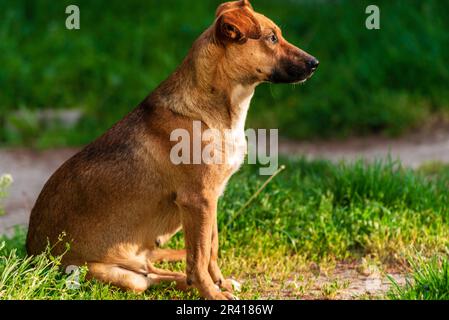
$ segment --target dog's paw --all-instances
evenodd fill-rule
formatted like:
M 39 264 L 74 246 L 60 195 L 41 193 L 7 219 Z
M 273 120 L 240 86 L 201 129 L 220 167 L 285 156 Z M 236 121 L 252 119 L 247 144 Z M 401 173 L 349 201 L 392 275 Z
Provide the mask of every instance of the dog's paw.
M 238 298 L 229 292 L 225 291 L 214 291 L 205 296 L 205 298 L 208 300 L 238 300 Z
M 239 292 L 241 291 L 241 287 L 242 287 L 241 283 L 235 280 L 231 279 L 230 280 L 232 284 L 232 286 L 235 292 Z
M 241 290 L 241 284 L 237 281 L 233 279 L 226 279 L 221 282 L 220 287 L 225 290 L 229 292 L 240 292 Z
M 226 297 L 227 300 L 241 300 L 236 296 L 234 295 L 229 292 L 225 292 L 227 291 L 221 293 Z

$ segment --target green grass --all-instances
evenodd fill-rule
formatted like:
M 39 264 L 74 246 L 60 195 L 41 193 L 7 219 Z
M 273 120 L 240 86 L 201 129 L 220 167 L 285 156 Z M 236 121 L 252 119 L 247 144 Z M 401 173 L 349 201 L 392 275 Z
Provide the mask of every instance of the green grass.
M 174 70 L 186 54 L 191 44 L 202 31 L 212 23 L 215 9 L 220 1 L 154 0 L 143 1 L 133 0 L 124 3 L 118 0 L 76 1 L 81 11 L 81 31 L 69 31 L 65 29 L 65 7 L 74 1 L 28 0 L 0 2 L 0 143 L 11 145 L 31 145 L 42 147 L 87 144 L 135 106 L 153 89 Z M 365 28 L 365 8 L 371 1 L 286 1 L 254 0 L 255 8 L 275 20 L 282 28 L 287 39 L 318 57 L 321 63 L 318 73 L 304 86 L 295 88 L 287 85 L 262 85 L 255 96 L 249 118 L 249 127 L 279 128 L 282 135 L 295 138 L 332 137 L 378 133 L 395 135 L 421 125 L 431 113 L 447 113 L 449 106 L 449 96 L 446 85 L 449 81 L 449 73 L 446 63 L 449 59 L 449 34 L 449 2 L 437 0 L 380 0 L 375 2 L 381 9 L 381 31 L 370 31 Z M 81 108 L 86 115 L 75 129 L 66 129 L 57 123 L 41 124 L 34 111 L 49 108 Z M 25 115 L 18 116 L 13 113 L 20 109 Z
M 250 299 L 265 298 L 301 298 L 308 294 L 305 286 L 290 287 L 288 281 L 309 274 L 316 264 L 323 270 L 327 268 L 331 270 L 341 261 L 359 263 L 364 260 L 377 261 L 386 268 L 398 268 L 404 271 L 409 256 L 417 252 L 426 257 L 447 255 L 449 244 L 449 187 L 449 175 L 445 174 L 428 176 L 422 172 L 402 168 L 399 163 L 392 161 L 367 165 L 362 162 L 335 165 L 325 161 L 310 161 L 300 160 L 283 161 L 287 168 L 274 179 L 240 214 L 236 214 L 266 180 L 257 175 L 256 167 L 246 167 L 232 179 L 219 205 L 220 251 L 220 261 L 224 274 L 245 282 L 240 298 Z M 184 293 L 176 291 L 172 285 L 164 285 L 149 289 L 143 296 L 126 293 L 94 281 L 82 281 L 81 289 L 73 291 L 63 288 L 66 279 L 57 269 L 58 259 L 52 261 L 46 256 L 37 257 L 34 266 L 24 253 L 24 231 L 19 231 L 12 240 L 6 239 L 6 246 L 0 255 L 0 297 L 9 298 L 133 299 L 199 298 L 196 292 Z M 334 297 L 337 287 L 330 286 L 322 290 L 325 297 Z M 183 241 L 180 233 L 169 244 L 173 247 L 183 247 Z M 171 265 L 165 264 L 161 266 L 177 270 L 185 270 L 184 262 Z
M 389 299 L 400 300 L 449 300 L 449 260 L 447 256 L 440 258 L 434 258 L 429 261 L 425 261 L 425 259 L 412 259 L 411 263 L 413 270 L 411 278 L 405 286 L 400 286 L 393 280 L 393 286 L 388 295 Z
M 88 268 L 82 267 L 77 277 L 63 273 L 60 269 L 61 257 L 53 257 L 47 252 L 35 257 L 27 257 L 23 249 L 25 238 L 25 230 L 18 229 L 15 236 L 5 242 L 0 242 L 0 299 L 42 299 L 46 300 L 53 299 L 106 299 L 110 300 L 121 299 L 143 299 L 186 298 L 194 298 L 198 296 L 193 293 L 187 294 L 176 292 L 168 286 L 154 286 L 148 293 L 141 295 L 129 292 L 124 292 L 105 284 L 100 283 L 96 281 L 86 281 L 85 276 Z M 78 283 L 79 287 L 74 287 L 74 282 Z

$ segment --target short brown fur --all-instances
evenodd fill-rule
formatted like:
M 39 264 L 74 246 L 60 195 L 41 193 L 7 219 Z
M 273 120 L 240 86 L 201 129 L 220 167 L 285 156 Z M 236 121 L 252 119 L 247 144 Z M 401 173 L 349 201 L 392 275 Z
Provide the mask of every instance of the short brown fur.
M 221 131 L 230 128 L 242 134 L 249 100 L 258 84 L 267 81 L 289 83 L 303 81 L 309 78 L 318 65 L 317 60 L 284 40 L 278 27 L 270 20 L 254 11 L 248 1 L 234 1 L 219 6 L 215 23 L 196 40 L 187 56 L 179 68 L 135 109 L 103 135 L 61 166 L 46 183 L 31 213 L 27 243 L 28 254 L 40 254 L 49 243 L 55 246 L 54 253 L 61 254 L 65 247 L 58 242 L 58 236 L 64 231 L 71 246 L 63 258 L 64 265 L 88 265 L 89 276 L 125 289 L 142 292 L 150 285 L 162 281 L 176 281 L 181 288 L 191 285 L 197 288 L 202 296 L 209 299 L 233 299 L 231 282 L 223 277 L 217 262 L 218 252 L 217 202 L 229 178 L 239 167 L 244 157 L 244 151 L 237 155 L 240 160 L 237 164 L 189 164 L 174 165 L 170 160 L 170 151 L 176 142 L 170 141 L 170 134 L 175 129 L 184 128 L 193 135 L 192 120 L 202 121 L 203 129 L 214 128 Z M 187 275 L 155 268 L 153 262 L 163 260 L 176 260 L 187 256 Z M 157 248 L 182 228 L 185 235 L 186 252 Z M 217 290 L 216 283 L 224 290 Z

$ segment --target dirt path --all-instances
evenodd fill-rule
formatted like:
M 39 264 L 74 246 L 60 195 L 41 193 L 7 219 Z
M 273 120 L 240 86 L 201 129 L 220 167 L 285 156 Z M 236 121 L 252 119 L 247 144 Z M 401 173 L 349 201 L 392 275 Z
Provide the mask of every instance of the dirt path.
M 362 158 L 371 161 L 378 159 L 386 159 L 389 155 L 393 160 L 400 159 L 403 165 L 416 169 L 423 164 L 436 161 L 437 162 L 449 163 L 449 127 L 444 126 L 437 129 L 431 128 L 425 129 L 397 139 L 381 137 L 355 138 L 343 141 L 295 142 L 297 141 L 281 140 L 279 144 L 279 153 L 289 155 L 302 155 L 312 159 L 322 158 L 337 161 L 341 160 L 352 161 Z
M 313 275 L 307 274 L 297 274 L 301 280 L 293 281 L 288 281 L 283 284 L 283 288 L 279 290 L 265 292 L 264 298 L 269 299 L 275 297 L 282 299 L 302 299 L 309 300 L 322 299 L 343 300 L 366 299 L 383 299 L 386 293 L 391 287 L 391 283 L 390 276 L 397 283 L 402 286 L 406 283 L 406 275 L 393 270 L 388 270 L 388 272 L 378 272 L 374 271 L 369 273 L 359 271 L 361 265 L 353 264 L 342 264 L 336 266 L 335 270 L 329 273 L 320 273 Z

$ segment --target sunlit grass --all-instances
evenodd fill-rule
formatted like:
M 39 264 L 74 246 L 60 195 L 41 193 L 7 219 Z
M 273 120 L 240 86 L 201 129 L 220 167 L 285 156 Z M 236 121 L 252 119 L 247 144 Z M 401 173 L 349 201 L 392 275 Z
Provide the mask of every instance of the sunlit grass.
M 412 268 L 412 272 L 410 278 L 405 286 L 400 286 L 392 279 L 393 286 L 389 292 L 388 297 L 395 300 L 449 300 L 449 262 L 448 255 L 441 257 L 435 257 L 431 259 L 415 258 L 410 258 L 410 263 Z

